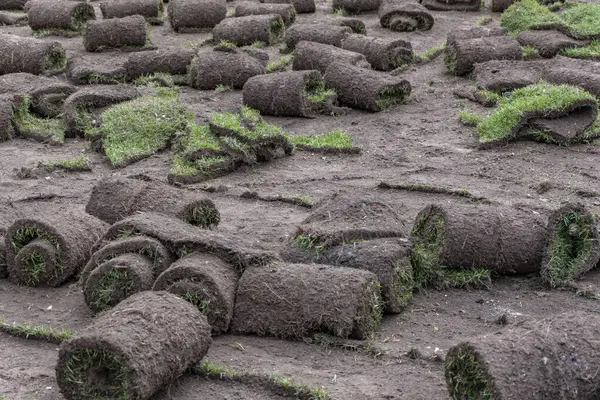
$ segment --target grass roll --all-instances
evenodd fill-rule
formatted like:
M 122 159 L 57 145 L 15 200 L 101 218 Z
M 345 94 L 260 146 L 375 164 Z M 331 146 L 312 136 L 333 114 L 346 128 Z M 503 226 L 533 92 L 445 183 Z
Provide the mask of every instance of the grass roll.
M 177 32 L 188 32 L 209 31 L 221 22 L 227 16 L 226 0 L 171 0 L 168 6 L 169 15 L 169 19 L 172 29 Z
M 127 17 L 89 21 L 85 30 L 83 43 L 86 51 L 91 52 L 95 52 L 113 49 L 119 49 L 131 51 L 141 50 L 145 48 L 150 48 L 150 37 L 146 21 L 143 16 L 137 15 Z
M 232 51 L 223 51 L 217 50 L 200 54 L 192 60 L 189 71 L 188 77 L 190 86 L 196 89 L 207 90 L 215 89 L 219 85 L 224 85 L 234 88 L 242 88 L 248 79 L 254 76 L 264 74 L 265 68 L 259 60 L 245 52 L 235 49 Z
M 64 49 L 59 42 L 49 41 L 45 41 L 33 38 L 16 36 L 11 34 L 0 34 L 0 75 L 11 73 L 25 72 L 37 75 L 52 75 L 65 69 L 67 64 L 67 60 Z
M 107 0 L 100 3 L 100 9 L 104 19 L 119 18 L 136 15 L 140 15 L 144 17 L 149 24 L 160 24 L 164 23 L 164 8 L 162 0 L 129 0 L 125 1 L 121 0 Z
M 193 49 L 171 48 L 166 48 L 153 51 L 141 52 L 130 54 L 124 66 L 127 79 L 132 80 L 144 75 L 148 75 L 156 73 L 167 73 L 173 75 L 185 75 L 192 60 L 196 53 Z
M 288 26 L 295 22 L 296 14 L 296 10 L 292 4 L 276 4 L 264 3 L 242 2 L 235 7 L 235 17 L 242 17 L 252 15 L 280 15 L 285 26 Z
M 96 19 L 94 8 L 90 3 L 79 1 L 65 1 L 40 1 L 34 3 L 27 13 L 29 25 L 33 31 L 44 30 L 48 30 L 52 33 L 62 34 L 62 30 L 75 33 L 80 33 L 83 29 L 88 21 Z
M 316 23 L 314 24 L 294 24 L 285 32 L 285 42 L 288 49 L 294 49 L 299 42 L 304 41 L 308 41 L 317 43 L 333 45 L 337 47 L 341 47 L 343 40 L 351 34 L 352 34 L 352 28 L 345 26 L 320 23 Z
M 366 12 L 377 11 L 381 4 L 382 0 L 333 0 L 333 10 L 340 9 L 344 10 L 347 14 L 358 14 Z
M 258 0 L 262 3 L 271 4 L 292 4 L 294 7 L 297 13 L 313 13 L 316 11 L 316 7 L 315 0 Z
M 434 23 L 434 18 L 425 7 L 418 3 L 411 0 L 383 0 L 379 8 L 378 13 L 381 26 L 395 31 L 404 32 L 410 32 L 418 30 L 422 31 L 426 31 L 431 29 Z
M 436 11 L 479 11 L 483 6 L 481 0 L 453 0 L 447 1 L 441 0 L 418 0 L 422 5 L 429 10 Z
M 523 56 L 522 50 L 518 41 L 513 36 L 492 36 L 479 38 L 461 40 L 457 40 L 447 45 L 444 60 L 449 71 L 459 76 L 466 75 L 472 71 L 476 63 L 480 63 L 492 60 L 522 60 Z
M 345 63 L 349 65 L 355 65 L 366 68 L 371 68 L 364 55 L 330 45 L 306 41 L 302 41 L 297 44 L 294 52 L 293 67 L 294 70 L 318 70 L 322 75 L 326 73 L 328 67 L 335 62 Z
M 341 46 L 343 49 L 363 54 L 373 69 L 384 71 L 389 71 L 410 63 L 413 61 L 413 54 L 411 42 L 401 39 L 388 39 L 369 37 L 359 34 L 352 34 L 343 41 Z
M 239 46 L 250 45 L 257 41 L 261 41 L 268 45 L 272 45 L 282 39 L 285 33 L 285 26 L 280 14 L 270 14 L 266 15 L 250 15 L 242 17 L 230 18 L 224 19 L 212 29 L 213 39 L 218 42 L 223 41 L 234 43 Z

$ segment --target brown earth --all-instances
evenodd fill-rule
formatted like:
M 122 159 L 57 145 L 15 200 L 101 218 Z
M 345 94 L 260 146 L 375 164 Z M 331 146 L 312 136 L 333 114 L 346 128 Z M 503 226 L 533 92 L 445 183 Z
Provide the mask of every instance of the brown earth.
M 454 90 L 469 86 L 470 80 L 449 75 L 440 57 L 433 62 L 408 69 L 403 75 L 413 86 L 410 102 L 376 114 L 354 110 L 345 116 L 313 119 L 267 118 L 296 133 L 316 133 L 335 128 L 346 129 L 363 152 L 358 156 L 318 155 L 303 152 L 259 166 L 243 168 L 230 175 L 201 184 L 189 186 L 189 190 L 201 190 L 214 201 L 221 213 L 220 233 L 235 233 L 246 238 L 249 246 L 276 251 L 287 245 L 296 226 L 310 213 L 308 209 L 283 203 L 239 198 L 244 191 L 255 191 L 264 196 L 310 196 L 314 201 L 342 190 L 376 195 L 393 206 L 409 227 L 419 210 L 429 203 L 469 202 L 463 197 L 375 188 L 381 180 L 391 183 L 423 183 L 468 191 L 497 203 L 542 212 L 559 207 L 562 201 L 580 201 L 597 212 L 600 205 L 600 176 L 596 173 L 600 149 L 593 144 L 563 147 L 531 142 L 517 142 L 492 150 L 479 150 L 472 129 L 461 125 L 456 114 L 464 107 L 477 107 L 452 95 Z M 249 336 L 224 335 L 216 337 L 206 359 L 235 367 L 288 376 L 307 384 L 325 386 L 333 399 L 347 400 L 380 399 L 448 399 L 440 357 L 452 345 L 468 337 L 503 329 L 495 321 L 504 313 L 510 325 L 525 319 L 541 319 L 572 309 L 595 310 L 597 302 L 568 291 L 552 291 L 543 286 L 539 277 L 497 279 L 490 290 L 477 291 L 453 290 L 417 294 L 403 314 L 386 316 L 376 341 L 386 352 L 376 359 L 360 353 L 324 348 L 316 345 Z M 58 147 L 19 139 L 0 144 L 0 229 L 37 201 L 85 205 L 95 182 L 106 176 L 144 174 L 165 182 L 171 154 L 163 153 L 118 170 L 112 170 L 100 155 L 87 151 L 88 143 L 76 138 Z M 5 323 L 20 322 L 80 330 L 92 320 L 79 286 L 73 281 L 58 288 L 26 288 L 0 280 L 0 316 Z M 0 394 L 11 400 L 40 400 L 61 399 L 54 373 L 58 345 L 0 335 Z M 185 376 L 153 398 L 158 399 L 280 399 L 259 386 L 209 380 L 194 376 Z M 402 34 L 380 28 L 376 12 L 358 17 L 366 23 L 369 36 L 409 39 L 417 53 L 445 40 L 448 32 L 459 25 L 471 26 L 488 11 L 475 13 L 433 12 L 435 24 L 430 31 Z M 207 121 L 210 111 L 231 110 L 241 104 L 242 91 L 219 93 L 182 88 L 182 99 L 196 114 L 199 121 Z M 87 152 L 92 160 L 92 172 L 74 173 L 55 172 L 35 179 L 19 180 L 13 170 L 47 161 L 69 158 Z M 167 26 L 152 26 L 152 40 L 156 46 L 180 45 L 208 38 L 210 34 L 176 34 Z M 330 2 L 317 2 L 317 14 L 300 14 L 298 22 L 322 21 L 331 10 Z M 125 53 L 84 54 L 108 67 Z M 70 53 L 84 53 L 80 38 L 59 38 Z M 600 286 L 600 275 L 596 270 L 588 274 L 580 285 Z M 3 27 L 0 31 L 26 36 L 32 34 L 28 27 Z M 422 355 L 414 359 L 405 355 L 414 348 Z M 280 56 L 274 48 L 267 49 L 273 58 Z

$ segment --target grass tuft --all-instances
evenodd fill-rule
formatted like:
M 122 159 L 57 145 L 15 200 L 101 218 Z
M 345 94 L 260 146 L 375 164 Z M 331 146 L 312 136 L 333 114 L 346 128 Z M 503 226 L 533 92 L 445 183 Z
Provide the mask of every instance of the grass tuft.
M 443 52 L 446 47 L 446 41 L 444 41 L 437 45 L 433 46 L 425 51 L 421 53 L 415 53 L 414 56 L 415 60 L 422 62 L 427 62 L 431 61 Z
M 353 147 L 353 141 L 351 136 L 345 131 L 338 129 L 334 129 L 320 134 L 297 136 L 290 136 L 291 142 L 295 145 L 300 145 L 305 148 L 312 149 L 328 148 L 337 149 L 347 149 Z
M 91 304 L 95 311 L 102 311 L 113 307 L 122 300 L 135 293 L 135 284 L 129 277 L 127 271 L 115 269 L 111 269 L 105 273 L 95 286 L 93 291 Z
M 31 100 L 29 96 L 25 94 L 22 98 L 20 103 L 15 107 L 13 119 L 18 131 L 25 136 L 31 136 L 55 143 L 64 143 L 64 138 L 65 126 L 62 119 L 42 118 L 35 115 L 31 110 Z
M 395 87 L 382 89 L 378 94 L 376 101 L 377 106 L 382 109 L 385 109 L 392 106 L 397 104 L 401 104 L 406 102 L 410 93 L 410 89 L 403 86 L 399 87 Z
M 218 84 L 215 88 L 215 92 L 218 93 L 222 93 L 232 91 L 232 87 L 228 85 L 220 84 Z
M 91 169 L 89 165 L 90 160 L 88 156 L 84 155 L 80 155 L 71 159 L 67 159 L 48 162 L 43 162 L 39 164 L 39 166 L 47 169 L 54 170 L 59 169 L 69 171 L 88 171 Z
M 268 62 L 265 71 L 266 73 L 279 72 L 283 71 L 284 70 L 293 63 L 294 56 L 291 54 L 287 55 L 285 55 L 281 57 L 277 60 Z
M 466 399 L 489 400 L 493 400 L 493 386 L 492 379 L 482 366 L 478 356 L 472 347 L 462 343 L 457 350 L 446 358 L 445 365 L 445 373 L 446 379 L 450 393 L 453 399 Z
M 176 294 L 181 298 L 197 307 L 201 314 L 205 315 L 209 312 L 210 300 L 208 300 L 202 296 L 200 296 L 197 294 L 189 292 L 185 292 Z
M 363 341 L 344 339 L 325 333 L 315 333 L 306 341 L 326 348 L 338 348 L 344 350 L 362 353 L 374 358 L 378 358 L 385 354 L 385 350 L 377 345 L 377 344 L 370 341 Z
M 524 58 L 528 58 L 538 54 L 538 51 L 534 46 L 528 45 L 520 47 L 522 48 L 522 54 Z
M 63 341 L 73 337 L 73 332 L 67 329 L 59 328 L 55 328 L 45 325 L 19 324 L 14 323 L 12 324 L 5 324 L 0 318 L 0 331 L 13 336 L 23 338 L 25 339 L 40 340 L 46 341 L 52 343 L 59 344 Z
M 324 249 L 325 245 L 317 238 L 300 234 L 294 238 L 295 244 L 302 250 L 319 252 Z
M 134 80 L 133 84 L 136 86 L 155 87 L 161 87 L 172 88 L 176 86 L 174 77 L 171 73 L 159 72 L 158 73 L 148 74 L 143 75 Z
M 487 25 L 493 21 L 493 18 L 490 16 L 484 16 L 480 18 L 475 22 L 475 25 L 479 26 L 483 26 Z
M 588 45 L 581 47 L 577 47 L 569 48 L 561 50 L 560 54 L 573 58 L 584 58 L 591 59 L 600 60 L 600 39 L 593 39 Z
M 484 118 L 477 114 L 473 112 L 466 109 L 462 109 L 458 114 L 460 122 L 468 126 L 476 126 L 484 120 Z
M 266 43 L 263 41 L 254 41 L 251 45 L 251 47 L 256 48 L 261 48 L 266 47 Z
M 341 8 L 334 8 L 332 11 L 332 15 L 338 17 L 344 17 L 346 14 L 345 9 L 340 7 Z
M 26 285 L 33 286 L 39 284 L 42 280 L 46 272 L 46 261 L 43 256 L 39 253 L 35 251 L 31 251 L 24 257 L 23 262 L 23 281 Z
M 192 225 L 200 227 L 206 229 L 210 229 L 217 226 L 220 221 L 220 214 L 218 210 L 214 207 L 210 206 L 202 206 L 193 208 L 187 218 L 187 222 Z

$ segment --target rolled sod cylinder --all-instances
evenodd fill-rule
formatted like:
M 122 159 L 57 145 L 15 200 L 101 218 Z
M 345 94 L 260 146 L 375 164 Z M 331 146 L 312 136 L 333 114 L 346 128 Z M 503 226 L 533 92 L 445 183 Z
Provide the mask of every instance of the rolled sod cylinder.
M 273 4 L 292 4 L 294 7 L 297 13 L 315 13 L 316 7 L 315 0 L 260 0 L 260 3 Z
M 351 28 L 353 32 L 358 34 L 365 35 L 367 34 L 366 28 L 364 22 L 357 18 L 347 18 L 333 17 L 328 20 L 335 25 L 344 26 Z
M 280 15 L 276 14 L 268 15 L 251 15 L 242 17 L 228 18 L 221 21 L 218 25 L 213 28 L 212 32 L 214 40 L 218 42 L 223 41 L 232 42 L 239 46 L 250 45 L 258 40 L 270 45 L 282 39 L 285 33 L 285 25 Z
M 63 0 L 65 1 L 39 1 L 34 3 L 27 13 L 28 17 L 28 23 L 32 30 L 63 30 L 79 32 L 83 29 L 88 21 L 96 19 L 94 8 L 90 3 L 79 1 Z
M 333 0 L 333 9 L 342 9 L 349 14 L 357 14 L 365 12 L 376 11 L 378 10 L 381 4 L 382 0 Z
M 295 339 L 299 339 L 315 332 L 327 332 L 335 336 L 346 338 L 365 339 L 379 330 L 383 309 L 378 279 L 372 272 L 349 268 L 310 264 L 278 264 L 273 266 L 248 269 L 242 276 L 239 282 L 233 319 L 231 326 L 232 332 Z
M 328 66 L 324 77 L 327 87 L 333 88 L 338 95 L 339 102 L 350 107 L 362 109 L 374 112 L 378 112 L 391 106 L 405 102 L 411 94 L 411 86 L 408 81 L 398 76 L 392 76 L 384 73 L 363 68 L 346 63 L 337 61 Z
M 89 21 L 85 30 L 83 43 L 86 51 L 90 52 L 94 52 L 112 49 L 139 50 L 148 47 L 149 37 L 146 20 L 140 15 L 126 17 L 101 20 Z
M 173 48 L 166 48 L 153 51 L 134 53 L 130 55 L 124 66 L 127 79 L 133 80 L 143 75 L 148 75 L 161 72 L 176 75 L 183 75 L 187 74 L 187 70 L 192 60 L 196 53 L 193 49 Z
M 452 0 L 448 1 L 440 0 L 418 0 L 422 5 L 429 10 L 436 11 L 478 11 L 482 8 L 482 4 L 480 0 Z
M 295 22 L 296 14 L 296 10 L 292 4 L 276 4 L 264 3 L 242 2 L 235 7 L 235 17 L 242 17 L 252 15 L 280 15 L 285 25 L 288 26 Z
M 13 125 L 13 121 L 14 111 L 16 106 L 21 103 L 22 97 L 11 93 L 7 93 L 5 94 L 0 94 L 0 142 L 2 142 L 13 139 L 15 135 L 15 129 Z
M 600 71 L 595 72 L 587 70 L 582 66 L 575 64 L 571 67 L 551 66 L 548 67 L 543 74 L 544 79 L 549 82 L 557 84 L 566 84 L 576 86 L 581 88 L 597 97 L 600 97 Z
M 140 15 L 144 17 L 148 23 L 155 24 L 159 24 L 163 22 L 164 11 L 163 2 L 162 0 L 129 0 L 125 1 L 121 0 L 107 0 L 100 3 L 100 9 L 104 19 L 119 18 L 135 15 Z
M 81 270 L 91 255 L 94 243 L 102 236 L 108 225 L 96 218 L 85 213 L 77 208 L 69 207 L 56 207 L 49 209 L 41 208 L 39 213 L 23 219 L 18 219 L 9 227 L 5 236 L 6 256 L 10 280 L 18 284 L 33 286 L 44 284 L 51 286 L 58 286 Z
M 389 71 L 410 63 L 413 61 L 413 55 L 412 46 L 410 42 L 400 39 L 388 39 L 378 38 L 357 34 L 352 34 L 345 39 L 342 43 L 342 49 L 349 50 L 358 53 L 363 54 L 374 70 Z
M 239 277 L 237 272 L 232 266 L 215 256 L 205 253 L 193 253 L 178 260 L 159 276 L 153 286 L 152 290 L 163 290 L 177 295 L 196 306 L 202 314 L 206 316 L 208 322 L 212 328 L 213 335 L 228 332 L 233 313 L 237 286 Z
M 541 277 L 552 287 L 565 287 L 581 276 L 595 267 L 600 259 L 600 239 L 595 218 L 582 204 L 574 204 L 570 203 L 553 212 L 549 218 L 547 240 L 541 270 Z
M 294 70 L 318 70 L 322 75 L 333 62 L 339 62 L 366 68 L 371 68 L 364 55 L 330 45 L 306 41 L 302 41 L 297 44 L 294 52 L 293 67 Z
M 211 343 L 211 329 L 203 315 L 192 305 L 177 296 L 164 292 L 147 291 L 128 298 L 111 311 L 100 316 L 73 338 L 63 343 L 60 349 L 56 369 L 57 382 L 62 394 L 69 400 L 105 398 L 132 399 L 147 399 L 181 375 L 205 356 Z
M 523 56 L 521 47 L 518 41 L 512 36 L 494 36 L 471 39 L 457 40 L 453 43 L 447 45 L 445 52 L 444 60 L 448 69 L 456 75 L 461 76 L 469 73 L 474 69 L 474 64 L 492 60 L 522 60 Z
M 502 36 L 507 33 L 505 28 L 498 27 L 482 26 L 474 26 L 470 27 L 462 27 L 452 30 L 448 33 L 446 43 L 448 44 L 452 44 L 458 40 L 472 39 L 486 37 L 498 36 Z
M 265 73 L 265 67 L 258 59 L 243 51 L 235 50 L 233 51 L 211 51 L 206 53 L 202 53 L 192 60 L 188 75 L 188 82 L 190 86 L 196 89 L 207 90 L 215 89 L 218 85 L 226 85 L 236 89 L 241 89 L 248 79 L 254 76 Z
M 509 60 L 493 60 L 475 64 L 474 71 L 476 78 L 476 86 L 480 89 L 485 89 L 497 92 L 507 92 L 537 83 L 542 77 L 545 69 L 544 65 L 535 61 Z
M 434 23 L 434 18 L 425 7 L 411 0 L 383 0 L 379 8 L 378 13 L 381 26 L 395 31 L 406 32 L 410 32 L 418 30 L 423 31 L 430 30 Z
M 128 216 L 145 211 L 153 211 L 172 215 L 195 226 L 208 229 L 216 227 L 220 221 L 219 211 L 211 200 L 160 182 L 118 177 L 103 179 L 93 187 L 91 195 L 86 207 L 87 212 L 108 223 L 112 224 Z
M 332 45 L 337 47 L 341 47 L 343 40 L 353 33 L 352 29 L 349 27 L 330 24 L 324 24 L 294 24 L 285 32 L 285 40 L 286 46 L 290 49 L 294 49 L 299 42 L 304 41 L 308 41 L 316 43 L 327 44 Z
M 218 25 L 221 21 L 225 19 L 227 13 L 226 0 L 171 0 L 168 6 L 169 16 L 169 21 L 173 30 L 177 32 L 191 32 L 209 30 Z
M 13 25 L 26 25 L 28 20 L 27 15 L 28 14 L 15 12 L 7 11 L 6 12 L 0 11 L 0 25 L 10 26 Z
M 450 396 L 455 399 L 482 399 L 491 400 L 528 398 L 529 399 L 551 399 L 592 400 L 597 398 L 597 388 L 600 383 L 600 379 L 595 373 L 600 367 L 599 359 L 590 355 L 597 354 L 600 350 L 598 341 L 592 339 L 600 335 L 600 317 L 596 312 L 572 311 L 554 316 L 545 320 L 531 322 L 493 334 L 478 336 L 453 346 L 446 355 L 444 368 L 447 386 Z
M 123 81 L 125 76 L 124 61 L 120 60 L 112 59 L 110 64 L 105 64 L 101 65 L 95 60 L 91 60 L 81 55 L 73 54 L 68 60 L 67 75 L 70 81 L 76 84 L 89 84 L 102 82 L 104 83 L 113 82 L 117 83 Z
M 38 39 L 7 34 L 0 34 L 0 75 L 11 73 L 25 72 L 37 75 L 45 75 L 54 74 L 65 69 L 67 64 L 67 60 L 64 49 L 59 42 L 49 41 L 45 41 Z
M 0 9 L 3 10 L 22 10 L 27 0 L 0 0 Z
M 517 35 L 517 41 L 523 46 L 529 46 L 533 47 L 538 51 L 539 55 L 545 58 L 551 58 L 557 55 L 561 51 L 565 49 L 582 47 L 587 45 L 590 41 L 582 40 L 576 40 L 571 38 L 563 33 L 553 30 L 534 30 L 521 32 Z

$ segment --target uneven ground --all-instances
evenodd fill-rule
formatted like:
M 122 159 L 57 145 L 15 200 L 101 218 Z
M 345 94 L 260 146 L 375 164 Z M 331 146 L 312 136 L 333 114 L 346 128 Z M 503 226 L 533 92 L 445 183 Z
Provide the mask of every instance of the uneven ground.
M 364 152 L 358 156 L 325 156 L 299 152 L 292 156 L 190 187 L 191 191 L 220 187 L 216 193 L 206 193 L 219 207 L 223 220 L 218 230 L 246 236 L 249 246 L 275 250 L 287 245 L 296 224 L 309 214 L 307 209 L 282 203 L 239 199 L 239 195 L 248 189 L 267 195 L 309 196 L 316 200 L 339 191 L 376 194 L 394 206 L 410 227 L 418 211 L 428 203 L 469 201 L 458 197 L 401 191 L 375 189 L 380 179 L 392 183 L 421 183 L 465 190 L 494 202 L 545 212 L 568 200 L 583 202 L 595 212 L 599 209 L 600 184 L 597 169 L 600 148 L 590 144 L 567 148 L 531 142 L 519 142 L 494 150 L 478 150 L 472 130 L 460 124 L 456 113 L 468 103 L 453 96 L 453 90 L 470 84 L 469 80 L 448 75 L 441 57 L 430 64 L 412 67 L 404 74 L 414 87 L 410 102 L 376 114 L 354 111 L 347 116 L 312 119 L 271 119 L 292 132 L 315 133 L 335 128 L 347 130 Z M 495 323 L 499 315 L 507 314 L 509 326 L 521 320 L 547 317 L 566 310 L 598 308 L 596 302 L 565 291 L 559 292 L 546 289 L 536 277 L 497 279 L 490 290 L 475 291 L 455 290 L 417 294 L 404 314 L 386 316 L 376 341 L 386 351 L 379 359 L 355 352 L 323 348 L 316 345 L 247 336 L 217 336 L 206 359 L 237 367 L 289 376 L 303 383 L 326 387 L 333 399 L 448 399 L 440 358 L 451 345 L 472 336 L 504 329 Z M 55 173 L 38 179 L 18 180 L 13 169 L 36 166 L 37 162 L 69 158 L 88 151 L 85 140 L 69 140 L 60 148 L 23 140 L 16 140 L 0 144 L 0 208 L 6 220 L 25 213 L 35 200 L 85 205 L 94 182 L 105 176 L 143 173 L 158 179 L 166 179 L 170 154 L 160 154 L 119 170 L 110 169 L 98 154 L 89 153 L 94 165 L 91 173 Z M 0 333 L 0 394 L 11 400 L 39 400 L 62 399 L 53 376 L 58 345 L 18 339 Z M 0 281 L 0 316 L 6 323 L 23 322 L 69 328 L 76 331 L 92 321 L 79 287 L 73 282 L 56 289 L 18 287 L 6 281 Z M 238 383 L 213 381 L 187 375 L 159 394 L 154 399 L 279 399 L 260 387 L 248 387 Z M 362 16 L 370 36 L 409 38 L 418 53 L 445 40 L 448 30 L 460 25 L 472 25 L 486 13 L 433 12 L 436 19 L 432 30 L 424 33 L 398 34 L 382 29 L 375 14 Z M 213 110 L 231 110 L 241 104 L 241 92 L 219 93 L 182 88 L 182 98 L 203 122 Z M 166 26 L 152 28 L 152 39 L 157 46 L 177 45 L 200 40 L 208 35 L 176 35 Z M 299 21 L 312 21 L 331 11 L 330 3 L 320 1 L 317 15 L 300 15 Z M 83 52 L 81 38 L 59 39 L 71 52 Z M 92 56 L 100 62 L 111 63 L 119 52 Z M 30 29 L 5 27 L 1 31 L 30 36 Z M 600 283 L 600 275 L 594 272 L 585 278 L 593 284 Z M 551 189 L 540 195 L 535 190 L 544 181 Z M 414 360 L 405 354 L 415 348 L 422 354 Z

